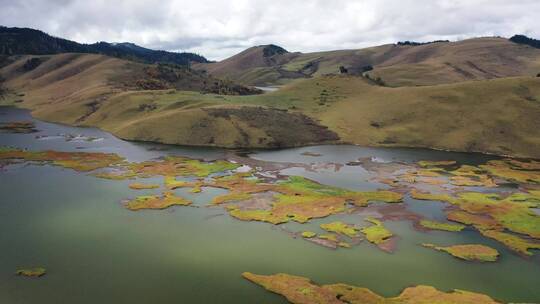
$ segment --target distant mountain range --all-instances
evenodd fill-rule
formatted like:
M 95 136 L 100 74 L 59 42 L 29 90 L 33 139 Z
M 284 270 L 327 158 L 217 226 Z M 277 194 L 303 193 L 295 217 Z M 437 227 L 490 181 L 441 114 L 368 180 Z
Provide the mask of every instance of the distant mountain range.
M 138 61 L 148 63 L 171 63 L 183 65 L 187 65 L 191 63 L 206 63 L 210 62 L 204 57 L 193 53 L 184 52 L 180 53 L 148 49 L 132 43 L 117 43 L 99 42 L 91 44 L 83 44 L 73 41 L 61 38 L 54 37 L 42 31 L 28 28 L 6 27 L 0 25 L 0 55 L 16 55 L 20 54 L 43 55 L 65 53 L 88 53 L 101 54 L 119 58 Z

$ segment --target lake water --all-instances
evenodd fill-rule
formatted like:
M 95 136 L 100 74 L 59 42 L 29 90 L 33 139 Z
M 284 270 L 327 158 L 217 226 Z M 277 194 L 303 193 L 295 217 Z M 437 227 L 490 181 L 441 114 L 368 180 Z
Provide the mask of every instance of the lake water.
M 292 223 L 276 226 L 264 223 L 239 221 L 229 216 L 221 207 L 205 207 L 214 195 L 222 194 L 224 190 L 206 189 L 197 195 L 178 189 L 179 194 L 193 200 L 198 207 L 173 207 L 165 210 L 129 211 L 121 204 L 122 200 L 144 193 L 159 193 L 155 190 L 136 191 L 128 188 L 129 181 L 114 181 L 102 179 L 60 167 L 19 164 L 5 167 L 0 172 L 0 303 L 287 303 L 281 296 L 270 293 L 242 278 L 240 273 L 247 271 L 259 274 L 285 273 L 309 277 L 319 284 L 342 282 L 365 287 L 386 296 L 396 295 L 405 287 L 419 284 L 432 285 L 441 290 L 462 289 L 484 293 L 503 301 L 524 302 L 540 302 L 540 260 L 537 255 L 527 259 L 515 254 L 496 242 L 485 238 L 470 229 L 457 233 L 439 231 L 423 232 L 414 229 L 409 221 L 386 221 L 385 225 L 398 236 L 397 251 L 387 254 L 366 241 L 350 249 L 333 250 L 293 237 L 284 231 L 320 230 L 319 224 L 340 219 L 350 222 L 361 222 L 361 218 L 350 215 L 336 215 L 304 224 Z M 170 154 L 209 159 L 223 158 L 229 152 L 219 149 L 177 147 L 124 141 L 97 129 L 71 127 L 34 120 L 26 110 L 0 107 L 0 121 L 33 120 L 41 132 L 30 134 L 0 134 L 0 145 L 39 150 L 114 152 L 132 161 L 142 161 Z M 280 162 L 345 164 L 363 157 L 374 157 L 380 161 L 456 160 L 462 163 L 474 164 L 495 158 L 479 154 L 453 153 L 419 149 L 388 149 L 351 146 L 316 146 L 274 151 L 253 151 L 250 157 L 261 160 Z M 358 166 L 346 166 L 339 170 L 325 168 L 310 170 L 300 167 L 285 169 L 281 174 L 302 175 L 322 183 L 357 190 L 381 189 L 388 186 L 370 180 L 370 173 Z M 418 245 L 425 242 L 445 245 L 471 243 L 484 244 L 498 249 L 502 256 L 497 263 L 470 263 Z M 444 220 L 443 203 L 417 201 L 406 197 L 405 202 L 407 209 L 435 220 Z M 14 276 L 16 268 L 43 265 L 48 271 L 44 277 L 37 279 Z M 79 134 L 103 139 L 96 141 L 67 141 L 57 134 Z M 316 157 L 301 154 L 307 151 L 322 155 Z M 40 135 L 54 136 L 39 139 Z

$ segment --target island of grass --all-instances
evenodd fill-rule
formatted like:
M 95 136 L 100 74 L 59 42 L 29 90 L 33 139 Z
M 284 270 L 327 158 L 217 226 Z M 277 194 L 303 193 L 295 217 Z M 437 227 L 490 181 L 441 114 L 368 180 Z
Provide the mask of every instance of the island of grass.
M 125 207 L 130 210 L 135 211 L 145 209 L 165 209 L 175 205 L 182 206 L 187 206 L 192 204 L 192 202 L 188 200 L 181 197 L 175 195 L 171 192 L 164 192 L 163 195 L 141 196 L 127 202 Z
M 389 230 L 385 228 L 381 221 L 373 218 L 368 218 L 365 220 L 373 224 L 372 226 L 362 228 L 360 231 L 365 234 L 367 240 L 372 243 L 377 245 L 381 244 L 393 236 L 393 235 Z
M 156 189 L 160 187 L 160 185 L 158 184 L 153 184 L 137 183 L 133 183 L 129 185 L 129 188 L 136 190 L 154 189 Z
M 16 275 L 28 277 L 40 277 L 46 274 L 46 269 L 42 267 L 37 267 L 33 268 L 23 269 L 19 269 L 16 271 Z
M 312 238 L 316 236 L 317 234 L 315 232 L 309 231 L 305 231 L 301 233 L 302 237 L 307 238 Z
M 71 169 L 82 172 L 93 171 L 93 170 L 105 168 L 123 163 L 125 159 L 113 153 L 85 152 L 70 152 L 48 151 L 30 151 L 7 147 L 2 147 L 0 150 L 0 159 L 10 160 L 8 159 L 20 160 L 30 162 L 49 163 L 53 165 Z
M 12 122 L 0 122 L 0 132 L 9 133 L 30 133 L 39 132 L 36 128 L 34 123 L 30 121 L 14 121 Z
M 454 196 L 446 194 L 436 194 L 424 193 L 412 190 L 411 197 L 422 200 L 437 200 L 449 203 L 460 209 L 461 211 L 453 210 L 447 213 L 447 218 L 450 220 L 475 227 L 482 235 L 496 240 L 502 243 L 511 249 L 527 255 L 533 255 L 528 249 L 540 249 L 540 217 L 530 209 L 538 207 L 538 199 L 534 193 L 515 193 L 504 196 L 500 194 L 493 193 L 473 192 L 462 192 Z
M 465 225 L 450 223 L 445 223 L 427 220 L 422 220 L 421 219 L 420 224 L 422 227 L 434 230 L 440 230 L 453 232 L 457 232 L 461 231 L 466 227 Z
M 469 261 L 491 262 L 495 262 L 499 256 L 499 252 L 497 250 L 487 246 L 483 245 L 474 244 L 456 245 L 446 247 L 438 246 L 433 244 L 425 243 L 422 246 L 440 251 L 446 252 L 451 255 L 457 258 Z
M 321 224 L 320 227 L 325 230 L 329 232 L 334 232 L 336 233 L 345 235 L 352 238 L 357 236 L 358 229 L 351 225 L 349 225 L 339 221 L 335 221 L 337 222 L 333 222 L 325 224 Z
M 495 304 L 499 303 L 490 297 L 483 294 L 460 290 L 455 290 L 448 292 L 440 291 L 430 286 L 420 285 L 404 289 L 399 296 L 387 298 L 377 294 L 367 288 L 359 287 L 341 283 L 325 285 L 318 285 L 312 282 L 308 278 L 280 273 L 273 275 L 259 275 L 248 272 L 245 272 L 241 275 L 246 279 L 261 286 L 267 290 L 283 296 L 291 303 L 296 304 L 408 304 L 427 303 L 462 304 Z
M 358 206 L 366 206 L 371 202 L 378 201 L 393 203 L 401 202 L 402 198 L 401 194 L 389 191 L 359 192 L 320 184 L 300 176 L 290 176 L 285 180 L 281 180 L 274 183 L 266 183 L 254 178 L 246 179 L 244 174 L 216 178 L 209 186 L 227 189 L 230 193 L 213 198 L 215 204 L 229 203 L 226 208 L 232 216 L 241 220 L 252 221 L 262 221 L 277 224 L 293 221 L 304 223 L 313 218 L 320 218 L 335 214 L 344 212 L 350 202 Z M 275 193 L 270 203 L 261 208 L 244 208 L 244 203 L 249 201 L 256 193 L 270 192 Z

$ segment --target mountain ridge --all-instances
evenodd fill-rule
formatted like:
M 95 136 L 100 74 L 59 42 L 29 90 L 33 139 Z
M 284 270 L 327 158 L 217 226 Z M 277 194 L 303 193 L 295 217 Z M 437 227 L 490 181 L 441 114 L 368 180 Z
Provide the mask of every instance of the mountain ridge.
M 188 65 L 193 62 L 202 63 L 210 62 L 202 56 L 192 53 L 178 53 L 159 50 L 148 49 L 129 42 L 119 43 L 98 42 L 91 44 L 83 44 L 66 39 L 52 36 L 42 31 L 36 29 L 0 26 L 0 55 L 46 55 L 64 53 L 88 53 L 101 54 L 124 59 L 136 60 L 148 63 L 171 63 L 183 65 Z
M 366 72 L 371 79 L 381 79 L 385 85 L 394 87 L 454 83 L 462 81 L 491 79 L 505 77 L 532 76 L 540 72 L 540 50 L 529 45 L 498 37 L 485 37 L 462 40 L 454 42 L 438 41 L 420 43 L 416 42 L 404 42 L 377 46 L 361 49 L 326 51 L 309 53 L 290 52 L 283 54 L 278 54 L 265 59 L 260 48 L 252 47 L 219 62 L 195 64 L 194 68 L 204 70 L 218 77 L 225 77 L 246 85 L 268 86 L 285 84 L 295 79 L 314 77 L 326 74 L 338 74 L 344 72 L 355 75 L 362 75 Z

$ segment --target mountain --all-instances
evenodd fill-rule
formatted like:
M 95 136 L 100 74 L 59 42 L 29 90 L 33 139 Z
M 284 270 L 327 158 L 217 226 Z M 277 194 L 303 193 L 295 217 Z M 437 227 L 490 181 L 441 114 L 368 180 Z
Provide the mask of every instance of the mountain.
M 280 68 L 300 53 L 290 53 L 283 48 L 275 45 L 262 45 L 249 48 L 242 52 L 224 60 L 216 63 L 194 65 L 194 68 L 204 70 L 217 77 L 233 79 L 238 82 L 243 83 L 250 83 L 250 85 L 261 85 L 281 79 L 298 78 L 302 78 L 306 76 L 300 72 L 293 72 Z
M 0 78 L 7 93 L 0 97 L 0 105 L 13 105 L 30 109 L 33 115 L 44 120 L 74 125 L 99 127 L 125 139 L 173 144 L 235 148 L 270 148 L 300 146 L 313 144 L 340 143 L 389 147 L 419 147 L 472 152 L 480 152 L 540 159 L 540 77 L 534 77 L 540 70 L 540 49 L 501 38 L 477 38 L 457 42 L 407 43 L 383 45 L 359 50 L 345 50 L 302 54 L 288 51 L 275 45 L 256 46 L 221 62 L 195 64 L 191 67 L 168 64 L 147 64 L 99 54 L 66 53 L 51 55 L 30 55 L 0 56 Z M 229 79 L 251 84 L 284 84 L 278 91 L 262 94 L 257 90 L 237 84 Z M 113 45 L 119 52 L 146 53 L 146 49 L 127 43 L 117 43 Z M 70 43 L 45 43 L 59 51 Z
M 263 54 L 264 46 L 252 48 L 220 62 L 196 64 L 195 68 L 205 70 L 218 77 L 225 77 L 244 84 L 264 86 L 285 84 L 295 79 L 313 77 L 328 74 L 338 74 L 343 69 L 353 75 L 360 75 L 366 72 L 373 79 L 380 78 L 385 85 L 393 87 L 442 84 L 507 77 L 535 75 L 540 72 L 540 50 L 524 44 L 519 44 L 507 39 L 494 37 L 495 38 L 477 38 L 454 42 L 438 41 L 427 43 L 404 42 L 354 50 L 343 50 L 309 53 L 281 53 L 265 58 Z
M 96 126 L 125 139 L 187 145 L 239 148 L 264 148 L 285 147 L 327 143 L 344 143 L 390 147 L 422 147 L 461 151 L 473 151 L 524 157 L 540 158 L 540 77 L 515 77 L 415 87 L 390 88 L 377 85 L 365 78 L 352 75 L 323 75 L 294 81 L 275 92 L 256 95 L 235 96 L 245 90 L 217 79 L 204 77 L 205 73 L 188 69 L 171 71 L 168 65 L 146 65 L 101 55 L 70 53 L 66 54 L 39 56 L 40 64 L 32 63 L 37 56 L 18 56 L 0 70 L 0 74 L 10 92 L 0 103 L 14 105 L 31 109 L 34 116 L 44 120 L 82 126 Z M 214 94 L 229 91 L 232 95 Z
M 35 55 L 57 54 L 64 53 L 87 53 L 102 54 L 124 59 L 135 60 L 148 63 L 171 63 L 183 65 L 187 65 L 193 62 L 198 63 L 208 63 L 207 59 L 199 55 L 191 53 L 177 53 L 165 51 L 160 51 L 144 48 L 131 43 L 114 43 L 100 42 L 92 44 L 82 44 L 68 40 L 51 36 L 41 31 L 33 29 L 26 28 L 6 27 L 0 26 L 0 55 L 24 55 L 28 54 Z

